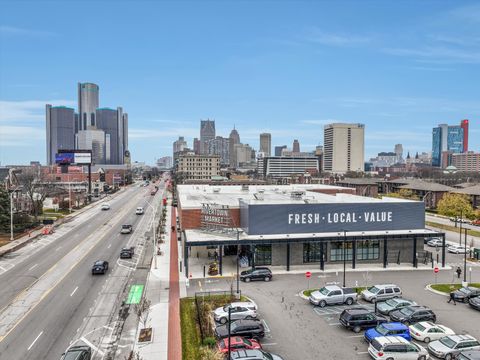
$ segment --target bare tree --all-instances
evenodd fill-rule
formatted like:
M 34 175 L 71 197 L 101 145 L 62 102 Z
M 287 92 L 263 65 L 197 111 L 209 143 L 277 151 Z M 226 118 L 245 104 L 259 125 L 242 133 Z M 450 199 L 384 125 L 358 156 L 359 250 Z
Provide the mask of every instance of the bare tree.
M 32 167 L 23 170 L 21 174 L 17 175 L 18 181 L 23 193 L 27 196 L 30 201 L 32 208 L 32 213 L 36 221 L 38 219 L 38 215 L 42 213 L 43 208 L 43 204 L 46 198 L 47 197 L 54 194 L 56 189 L 55 183 L 50 181 L 47 177 L 43 175 L 40 168 Z
M 145 329 L 149 319 L 149 315 L 151 303 L 151 301 L 143 297 L 139 304 L 134 305 L 134 310 L 143 328 Z

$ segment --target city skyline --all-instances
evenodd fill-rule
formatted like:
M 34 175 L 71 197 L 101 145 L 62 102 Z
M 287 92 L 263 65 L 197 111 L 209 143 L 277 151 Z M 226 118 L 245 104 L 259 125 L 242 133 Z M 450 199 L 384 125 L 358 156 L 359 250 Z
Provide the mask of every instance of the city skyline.
M 476 96 L 476 85 L 480 79 L 477 36 L 480 5 L 470 1 L 430 2 L 415 3 L 416 15 L 411 17 L 411 2 L 363 7 L 351 1 L 348 7 L 333 3 L 285 4 L 275 6 L 275 16 L 267 16 L 274 9 L 267 3 L 259 3 L 253 16 L 247 4 L 183 4 L 146 2 L 140 11 L 123 2 L 116 10 L 119 22 L 104 24 L 101 19 L 111 10 L 108 2 L 100 2 L 95 13 L 75 2 L 30 4 L 28 11 L 14 2 L 3 4 L 4 10 L 0 16 L 0 34 L 2 41 L 0 99 L 0 161 L 2 165 L 27 163 L 36 159 L 46 164 L 44 118 L 45 104 L 75 107 L 77 94 L 70 84 L 80 82 L 92 82 L 102 86 L 102 103 L 113 108 L 119 103 L 129 110 L 131 160 L 153 164 L 155 159 L 170 154 L 173 141 L 183 135 L 191 146 L 192 138 L 199 137 L 198 124 L 200 119 L 216 119 L 216 134 L 226 137 L 235 124 L 244 143 L 249 144 L 258 150 L 258 135 L 264 132 L 272 134 L 272 148 L 299 140 L 302 151 L 313 151 L 316 145 L 323 145 L 323 126 L 329 122 L 365 123 L 365 159 L 390 149 L 397 143 L 402 143 L 405 153 L 431 151 L 431 129 L 441 123 L 455 124 L 464 119 L 470 119 L 470 150 L 480 151 L 480 103 Z M 96 26 L 87 29 L 71 26 L 70 22 L 87 15 Z M 121 24 L 141 15 L 146 19 L 125 30 Z M 75 38 L 75 44 L 56 49 L 51 43 L 67 44 Z M 122 57 L 110 50 L 116 45 L 122 48 Z M 75 49 L 88 46 L 88 54 L 79 54 Z M 252 23 L 245 27 L 244 19 L 251 19 Z M 129 67 L 142 60 L 142 66 Z M 9 16 L 21 11 L 22 17 Z M 140 47 L 137 41 L 140 36 L 143 41 Z M 57 14 L 71 14 L 64 18 Z M 43 51 L 49 47 L 48 57 Z

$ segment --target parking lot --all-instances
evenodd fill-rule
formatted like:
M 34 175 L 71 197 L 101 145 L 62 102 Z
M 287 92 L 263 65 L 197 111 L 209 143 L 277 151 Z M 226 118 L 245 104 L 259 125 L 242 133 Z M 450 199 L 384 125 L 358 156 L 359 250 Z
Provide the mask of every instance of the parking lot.
M 329 306 L 324 308 L 315 307 L 298 295 L 300 291 L 307 288 L 308 283 L 303 274 L 290 274 L 286 275 L 276 275 L 271 282 L 240 283 L 242 294 L 249 296 L 258 304 L 260 317 L 264 320 L 268 332 L 261 343 L 265 350 L 280 355 L 286 360 L 329 358 L 342 359 L 369 359 L 367 344 L 363 338 L 363 331 L 357 334 L 344 328 L 339 322 L 339 315 L 348 305 Z M 369 284 L 382 283 L 394 283 L 402 287 L 403 297 L 413 300 L 432 309 L 437 316 L 437 322 L 451 328 L 458 334 L 469 334 L 480 339 L 480 328 L 478 324 L 480 313 L 467 305 L 459 303 L 457 306 L 447 303 L 448 298 L 425 290 L 426 285 L 435 282 L 435 275 L 430 271 L 415 271 L 380 271 L 367 273 L 355 272 L 347 272 L 347 286 L 362 285 L 366 280 Z M 329 273 L 320 275 L 314 274 L 310 280 L 310 288 L 322 287 L 327 282 L 340 281 L 342 274 Z M 216 290 L 229 288 L 230 284 L 228 279 L 219 279 L 215 281 L 202 282 L 202 290 Z M 450 282 L 457 277 L 453 271 L 441 271 L 437 276 L 436 282 Z M 473 267 L 471 272 L 472 280 L 478 282 L 480 278 L 480 267 Z M 361 300 L 355 306 L 361 305 L 373 309 L 374 305 Z M 460 255 L 451 255 L 449 261 L 460 263 Z M 198 291 L 197 282 L 192 282 L 189 292 Z M 425 347 L 425 343 L 417 343 Z

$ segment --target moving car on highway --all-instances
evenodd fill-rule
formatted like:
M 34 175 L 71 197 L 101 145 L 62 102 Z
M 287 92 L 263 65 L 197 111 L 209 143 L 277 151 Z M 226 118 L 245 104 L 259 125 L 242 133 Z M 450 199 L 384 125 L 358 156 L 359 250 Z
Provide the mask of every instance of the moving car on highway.
M 123 248 L 120 253 L 120 258 L 123 259 L 128 258 L 132 258 L 134 254 L 134 248 L 133 246 L 128 248 Z
M 434 341 L 446 336 L 456 334 L 453 330 L 445 326 L 433 323 L 433 322 L 426 321 L 424 322 L 419 322 L 415 324 L 409 326 L 409 330 L 411 335 L 414 339 L 428 343 L 431 341 Z
M 225 324 L 228 320 L 229 308 L 230 310 L 230 316 L 231 320 L 238 320 L 245 319 L 249 320 L 257 318 L 257 307 L 255 303 L 251 302 L 235 302 L 218 308 L 213 311 L 214 319 L 216 322 L 220 322 L 221 324 Z
M 329 285 L 312 292 L 309 298 L 310 303 L 321 307 L 325 307 L 326 305 L 339 304 L 345 304 L 350 305 L 357 301 L 357 294 L 355 288 L 343 288 L 336 285 Z
M 128 234 L 132 232 L 133 230 L 133 229 L 132 225 L 128 224 L 123 224 L 120 233 L 123 234 Z
M 108 210 L 110 209 L 110 205 L 107 203 L 103 203 L 101 206 L 101 210 Z
M 137 207 L 136 210 L 136 215 L 140 215 L 144 214 L 144 210 L 143 207 Z
M 92 275 L 99 274 L 105 274 L 108 269 L 108 262 L 103 260 L 100 260 L 95 262 L 92 268 Z

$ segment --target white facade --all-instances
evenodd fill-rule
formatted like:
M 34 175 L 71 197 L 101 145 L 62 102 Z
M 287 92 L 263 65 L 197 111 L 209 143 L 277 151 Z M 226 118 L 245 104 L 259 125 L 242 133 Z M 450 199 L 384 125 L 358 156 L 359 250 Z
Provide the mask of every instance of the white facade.
M 327 125 L 324 128 L 324 171 L 335 173 L 345 173 L 348 171 L 364 171 L 364 124 L 352 124 L 336 123 Z
M 76 149 L 83 150 L 92 150 L 92 164 L 105 164 L 105 134 L 103 130 L 93 129 L 88 130 L 82 130 L 77 133 L 76 140 L 77 144 Z
M 183 178 L 186 180 L 210 180 L 214 176 L 218 176 L 220 171 L 220 157 L 215 155 L 210 156 L 208 155 L 195 155 L 182 155 L 178 158 L 177 165 L 177 172 L 182 174 Z
M 319 162 L 317 157 L 268 157 L 264 159 L 264 176 L 272 178 L 279 178 L 288 177 L 292 175 L 301 175 L 305 174 L 309 171 L 313 170 L 319 173 Z

